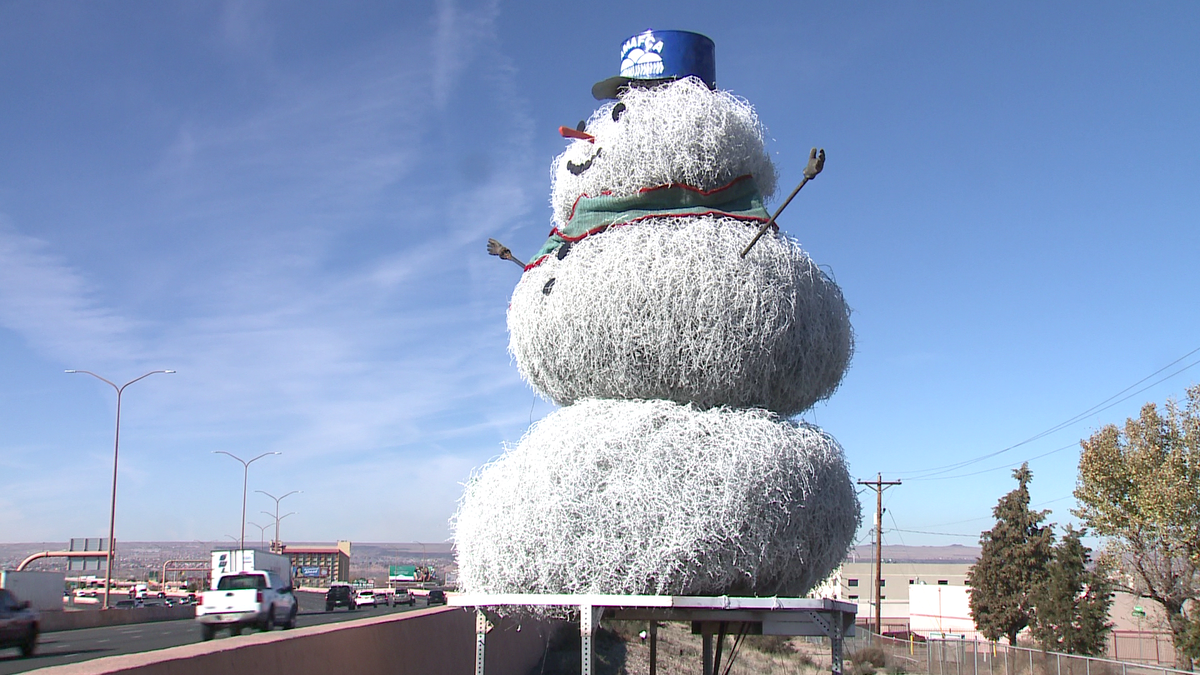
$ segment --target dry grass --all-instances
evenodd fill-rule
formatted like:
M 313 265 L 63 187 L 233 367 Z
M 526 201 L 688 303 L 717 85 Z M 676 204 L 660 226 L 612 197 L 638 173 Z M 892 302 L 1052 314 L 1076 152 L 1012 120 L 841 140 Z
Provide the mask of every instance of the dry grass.
M 829 671 L 828 648 L 802 642 L 797 639 L 782 639 L 760 636 L 749 636 L 737 651 L 728 675 L 815 675 Z M 640 639 L 638 633 L 647 627 L 641 623 L 604 621 L 596 639 L 596 675 L 641 675 L 649 673 L 649 641 Z M 658 631 L 657 672 L 666 675 L 702 673 L 702 645 L 700 636 L 692 635 L 688 625 L 680 623 L 660 624 Z M 567 624 L 565 632 L 554 637 L 543 663 L 531 670 L 529 675 L 572 675 L 581 672 L 577 624 Z M 733 637 L 726 637 L 720 672 L 725 674 Z

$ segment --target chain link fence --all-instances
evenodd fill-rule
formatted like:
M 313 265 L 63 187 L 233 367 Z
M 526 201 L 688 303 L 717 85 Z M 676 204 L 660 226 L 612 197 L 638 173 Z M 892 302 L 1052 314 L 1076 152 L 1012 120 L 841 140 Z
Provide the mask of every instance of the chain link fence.
M 857 635 L 844 641 L 844 654 L 850 662 L 846 668 L 847 675 L 866 675 L 873 672 L 906 673 L 936 675 L 1195 675 L 1189 672 L 1158 665 L 1057 653 L 984 641 L 953 637 L 937 638 L 925 640 L 914 636 L 907 639 L 884 637 L 871 634 L 860 628 Z

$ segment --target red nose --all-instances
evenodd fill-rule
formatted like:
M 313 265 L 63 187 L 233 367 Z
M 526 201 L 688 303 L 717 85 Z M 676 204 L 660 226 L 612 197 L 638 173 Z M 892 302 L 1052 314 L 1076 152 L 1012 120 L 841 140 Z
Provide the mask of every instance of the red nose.
M 559 131 L 562 136 L 566 138 L 576 138 L 586 140 L 589 142 L 594 143 L 596 139 L 592 135 L 580 130 L 564 126 L 560 126 Z

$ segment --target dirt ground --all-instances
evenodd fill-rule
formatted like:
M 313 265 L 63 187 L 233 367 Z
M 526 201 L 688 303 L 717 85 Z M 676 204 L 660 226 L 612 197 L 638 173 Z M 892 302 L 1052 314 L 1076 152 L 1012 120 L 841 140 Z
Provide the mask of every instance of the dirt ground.
M 735 641 L 733 637 L 725 637 L 720 673 L 731 675 L 815 675 L 829 672 L 828 644 L 809 643 L 800 638 L 789 639 L 767 636 L 747 636 L 737 647 L 730 667 L 730 655 Z M 640 638 L 639 633 L 647 628 L 645 623 L 604 621 L 597 632 L 595 644 L 595 674 L 600 675 L 644 675 L 649 673 L 649 640 Z M 702 644 L 700 636 L 691 634 L 689 625 L 680 623 L 660 623 L 658 631 L 657 672 L 665 675 L 702 674 Z M 559 633 L 552 637 L 543 661 L 532 669 L 528 675 L 575 675 L 581 672 L 579 639 L 577 633 L 577 624 L 566 624 Z M 853 664 L 848 662 L 845 672 L 849 675 L 855 672 Z

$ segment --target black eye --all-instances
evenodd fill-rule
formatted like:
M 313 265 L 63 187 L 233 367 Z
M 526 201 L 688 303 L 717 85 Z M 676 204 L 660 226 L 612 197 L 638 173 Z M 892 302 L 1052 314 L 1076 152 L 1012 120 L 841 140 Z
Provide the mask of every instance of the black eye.
M 617 122 L 622 114 L 626 110 L 626 106 L 623 102 L 619 102 L 613 107 L 612 112 L 612 118 L 614 122 Z
M 576 128 L 577 131 L 585 131 L 586 123 L 584 120 L 580 120 Z

